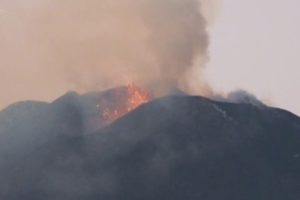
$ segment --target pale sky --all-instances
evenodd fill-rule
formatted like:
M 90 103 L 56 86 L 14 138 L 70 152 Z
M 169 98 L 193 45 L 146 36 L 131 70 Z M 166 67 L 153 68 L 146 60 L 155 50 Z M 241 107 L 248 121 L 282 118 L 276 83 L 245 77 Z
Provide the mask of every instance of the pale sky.
M 243 88 L 255 94 L 259 97 L 271 101 L 275 105 L 289 110 L 300 115 L 300 53 L 300 11 L 300 0 L 223 0 L 220 11 L 215 23 L 211 28 L 211 45 L 210 50 L 211 60 L 207 68 L 207 75 L 210 82 L 217 90 L 228 91 Z

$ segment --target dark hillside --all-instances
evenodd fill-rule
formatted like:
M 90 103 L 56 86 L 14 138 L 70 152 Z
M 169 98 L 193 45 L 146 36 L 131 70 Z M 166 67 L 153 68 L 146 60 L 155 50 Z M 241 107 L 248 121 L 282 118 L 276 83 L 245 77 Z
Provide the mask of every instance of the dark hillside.
M 155 100 L 142 106 L 119 119 L 109 126 L 88 134 L 83 131 L 86 118 L 83 109 L 82 97 L 76 94 L 70 94 L 65 97 L 46 106 L 47 108 L 38 118 L 34 117 L 28 118 L 28 125 L 35 124 L 37 118 L 41 121 L 32 130 L 34 138 L 38 135 L 43 135 L 44 140 L 38 139 L 31 144 L 24 140 L 25 145 L 31 146 L 28 150 L 14 151 L 15 157 L 10 157 L 10 149 L 0 152 L 7 157 L 0 162 L 1 169 L 0 174 L 1 179 L 0 188 L 1 199 L 14 200 L 22 199 L 27 200 L 49 199 L 66 200 L 96 200 L 100 199 L 111 200 L 164 200 L 168 199 L 179 200 L 254 200 L 300 200 L 300 118 L 286 111 L 269 107 L 244 104 L 233 104 L 212 101 L 203 97 L 180 96 L 171 96 Z M 9 133 L 1 131 L 2 135 L 14 135 L 13 130 Z M 49 116 L 48 123 L 42 122 Z M 4 144 L 12 141 L 3 139 Z M 43 105 L 39 110 L 45 110 Z

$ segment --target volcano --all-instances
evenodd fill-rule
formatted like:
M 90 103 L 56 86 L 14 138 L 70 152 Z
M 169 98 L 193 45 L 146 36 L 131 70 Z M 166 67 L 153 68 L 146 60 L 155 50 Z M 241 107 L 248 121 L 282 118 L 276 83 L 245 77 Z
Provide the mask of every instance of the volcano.
M 38 102 L 23 102 L 12 105 L 0 112 L 0 199 L 9 200 L 83 200 L 169 200 L 230 200 L 300 200 L 300 118 L 286 110 L 259 105 L 219 102 L 198 96 L 176 95 L 142 101 L 136 108 L 128 110 L 107 123 L 102 113 L 108 108 L 102 105 L 99 112 L 99 101 L 113 103 L 116 94 L 127 97 L 126 86 L 103 92 L 92 93 L 81 95 L 71 92 L 50 103 Z

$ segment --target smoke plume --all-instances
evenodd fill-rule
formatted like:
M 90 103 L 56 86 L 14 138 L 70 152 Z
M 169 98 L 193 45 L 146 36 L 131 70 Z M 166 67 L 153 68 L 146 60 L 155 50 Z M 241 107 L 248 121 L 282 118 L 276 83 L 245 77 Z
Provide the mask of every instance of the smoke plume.
M 132 82 L 145 86 L 149 86 L 163 90 L 178 87 L 186 91 L 193 90 L 201 90 L 203 82 L 201 78 L 201 70 L 208 57 L 207 50 L 209 41 L 206 29 L 207 22 L 201 11 L 201 1 L 197 0 L 93 0 L 32 0 L 24 2 L 20 0 L 6 1 L 0 0 L 0 40 L 1 44 L 0 55 L 1 90 L 8 90 L 6 96 L 1 98 L 2 102 L 24 99 L 50 100 L 69 90 L 75 90 L 81 92 L 96 90 L 122 85 Z M 190 73 L 195 77 L 189 78 Z
M 225 95 L 223 94 L 216 94 L 211 97 L 213 99 L 218 101 L 222 101 L 226 102 L 235 103 L 249 104 L 257 106 L 265 106 L 268 104 L 270 104 L 270 102 L 266 102 L 265 100 L 259 98 L 252 93 L 251 93 L 248 91 L 240 89 L 241 90 L 236 90 L 229 93 Z

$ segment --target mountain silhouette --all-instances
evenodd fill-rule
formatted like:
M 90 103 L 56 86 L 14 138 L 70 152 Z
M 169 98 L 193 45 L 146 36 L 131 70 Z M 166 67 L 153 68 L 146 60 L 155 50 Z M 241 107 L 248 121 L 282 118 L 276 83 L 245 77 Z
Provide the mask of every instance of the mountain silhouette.
M 300 117 L 284 110 L 260 105 L 220 102 L 201 97 L 184 95 L 163 97 L 146 103 L 107 126 L 97 129 L 89 128 L 90 120 L 98 115 L 93 109 L 99 98 L 108 98 L 109 90 L 105 93 L 92 93 L 84 95 L 69 93 L 51 103 L 33 102 L 25 102 L 13 105 L 0 112 L 0 198 L 7 200 L 83 200 L 168 200 L 228 200 L 296 200 L 300 199 Z

